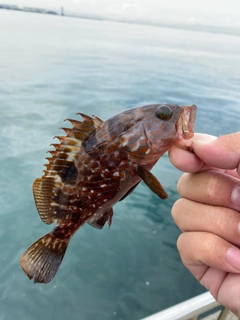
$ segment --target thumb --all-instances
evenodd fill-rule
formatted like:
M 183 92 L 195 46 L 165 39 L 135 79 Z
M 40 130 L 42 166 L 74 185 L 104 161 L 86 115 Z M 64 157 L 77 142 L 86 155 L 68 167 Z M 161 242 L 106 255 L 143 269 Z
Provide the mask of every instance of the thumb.
M 192 148 L 195 154 L 206 164 L 210 166 L 219 168 L 224 169 L 237 169 L 238 174 L 240 175 L 240 131 L 235 133 L 229 134 L 221 136 L 214 140 L 209 141 L 197 140 L 193 140 L 192 144 Z

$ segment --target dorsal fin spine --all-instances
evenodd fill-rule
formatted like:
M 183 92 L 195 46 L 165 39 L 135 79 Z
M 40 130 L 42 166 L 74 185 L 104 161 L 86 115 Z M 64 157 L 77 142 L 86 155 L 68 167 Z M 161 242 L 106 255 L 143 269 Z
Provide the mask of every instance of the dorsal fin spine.
M 60 144 L 64 144 L 70 146 L 68 145 L 75 146 L 80 146 L 78 147 L 82 146 L 82 142 L 77 139 L 68 137 L 66 136 L 56 136 L 53 138 L 57 138 L 60 142 Z M 57 145 L 59 144 L 57 144 L 50 144 L 54 146 Z
M 73 146 L 64 144 L 51 144 L 51 146 L 53 146 L 57 152 L 69 153 L 73 153 L 74 154 L 78 153 L 81 148 L 81 145 L 77 146 Z
M 101 125 L 103 121 L 99 118 L 97 116 L 93 115 L 94 123 L 95 128 L 97 128 Z
M 83 118 L 83 122 L 85 122 L 92 126 L 94 126 L 94 118 L 93 118 L 89 116 L 79 112 L 80 113 L 76 113 L 76 114 L 81 116 Z
M 63 121 L 67 121 L 71 122 L 72 125 L 74 129 L 80 129 L 84 122 L 81 122 L 77 120 L 68 118 Z

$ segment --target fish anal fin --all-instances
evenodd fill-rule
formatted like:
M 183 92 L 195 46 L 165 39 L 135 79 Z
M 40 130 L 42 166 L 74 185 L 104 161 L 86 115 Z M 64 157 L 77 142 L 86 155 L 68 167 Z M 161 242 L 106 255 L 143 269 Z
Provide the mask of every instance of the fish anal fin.
M 20 260 L 20 264 L 22 268 L 25 273 L 29 278 L 34 280 L 34 283 L 47 283 L 51 281 L 54 277 L 57 272 L 59 267 L 61 263 L 67 248 L 69 240 L 63 240 L 56 238 L 52 232 L 50 232 L 38 240 L 30 246 L 22 256 Z
M 149 188 L 162 199 L 166 199 L 168 196 L 163 187 L 156 177 L 149 171 L 144 168 L 143 166 L 139 165 L 137 167 L 137 173 L 142 179 Z
M 112 223 L 113 210 L 111 207 L 109 210 L 103 213 L 100 217 L 100 218 L 95 219 L 88 222 L 89 225 L 98 229 L 102 229 L 106 222 L 108 222 L 109 226 L 110 227 Z

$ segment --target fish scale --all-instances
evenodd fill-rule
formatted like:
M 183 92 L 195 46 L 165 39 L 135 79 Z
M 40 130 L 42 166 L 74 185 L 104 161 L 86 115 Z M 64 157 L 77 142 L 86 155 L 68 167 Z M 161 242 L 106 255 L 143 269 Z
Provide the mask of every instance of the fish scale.
M 73 128 L 63 128 L 67 136 L 56 136 L 60 143 L 51 145 L 55 148 L 50 151 L 51 157 L 47 158 L 48 162 L 43 176 L 35 180 L 33 186 L 34 198 L 39 215 L 46 224 L 56 223 L 55 228 L 50 232 L 32 244 L 21 257 L 20 264 L 27 276 L 35 282 L 46 283 L 50 282 L 57 272 L 65 253 L 70 240 L 77 230 L 87 223 L 101 230 L 107 222 L 110 227 L 112 222 L 114 204 L 126 198 L 137 186 L 142 179 L 152 191 L 163 199 L 167 199 L 167 194 L 160 183 L 150 170 L 164 153 L 174 144 L 183 139 L 190 139 L 193 135 L 193 129 L 196 111 L 196 105 L 181 107 L 177 105 L 165 104 L 155 104 L 135 108 L 127 110 L 105 121 L 95 116 L 90 117 L 81 113 L 82 121 L 67 119 L 71 124 Z

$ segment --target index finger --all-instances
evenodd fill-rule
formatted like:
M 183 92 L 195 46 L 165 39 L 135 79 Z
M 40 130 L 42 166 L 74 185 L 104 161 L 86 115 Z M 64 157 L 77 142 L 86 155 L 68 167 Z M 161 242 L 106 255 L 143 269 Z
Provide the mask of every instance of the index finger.
M 210 135 L 199 133 L 195 133 L 193 138 L 189 141 L 188 142 L 188 147 L 182 147 L 182 145 L 173 145 L 169 151 L 168 153 L 171 162 L 175 167 L 184 172 L 194 173 L 204 169 L 206 166 L 204 162 L 194 153 L 194 149 L 192 148 L 194 140 L 207 141 L 215 140 L 217 137 Z
M 226 135 L 220 136 L 216 139 L 211 141 L 195 140 L 192 141 L 192 148 L 194 152 L 203 162 L 209 166 L 216 167 L 216 168 L 232 170 L 237 169 L 238 174 L 240 175 L 240 131 L 235 133 L 228 134 Z
M 175 145 L 171 148 L 169 152 L 169 156 L 170 160 L 174 166 L 183 171 L 192 173 L 207 169 L 214 168 L 228 170 L 229 174 L 237 176 L 236 171 L 240 176 L 240 132 L 229 134 L 217 138 L 213 136 L 202 134 L 195 134 L 193 138 L 188 143 L 189 148 L 182 149 L 180 146 Z

